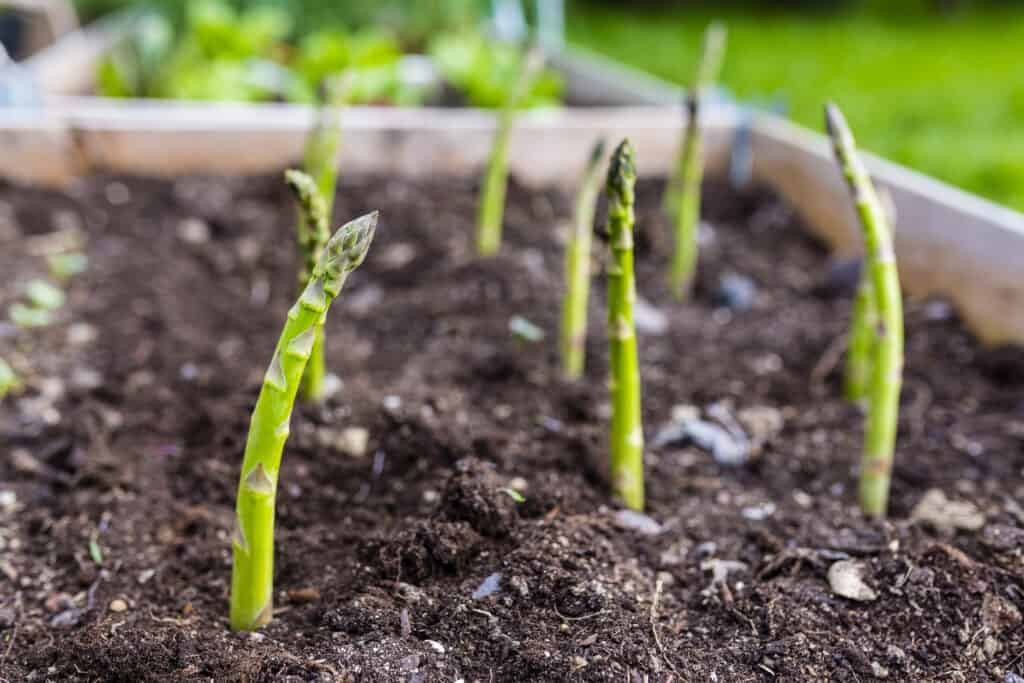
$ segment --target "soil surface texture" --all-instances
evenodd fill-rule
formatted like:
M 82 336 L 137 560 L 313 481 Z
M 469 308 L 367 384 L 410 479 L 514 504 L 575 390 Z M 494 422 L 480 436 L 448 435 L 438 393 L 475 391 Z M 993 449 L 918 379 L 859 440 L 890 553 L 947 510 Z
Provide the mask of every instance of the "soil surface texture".
M 90 177 L 61 193 L 0 184 L 0 303 L 6 312 L 32 278 L 47 277 L 46 255 L 77 248 L 89 256 L 88 270 L 64 284 L 68 299 L 48 327 L 25 329 L 0 321 L 0 353 L 20 374 L 25 389 L 0 401 L 0 681 L 139 681 L 947 681 L 1020 682 L 1024 667 L 1024 354 L 1014 348 L 983 349 L 941 300 L 907 301 L 905 381 L 889 520 L 866 520 L 855 506 L 863 415 L 841 396 L 842 353 L 856 271 L 805 235 L 794 212 L 767 192 L 706 187 L 700 275 L 691 301 L 677 304 L 666 287 L 671 225 L 660 213 L 662 182 L 642 182 L 638 190 L 637 270 L 648 499 L 646 515 L 623 512 L 608 493 L 604 469 L 608 423 L 603 258 L 596 256 L 585 380 L 563 382 L 556 354 L 564 241 L 572 197 L 557 191 L 510 186 L 502 253 L 484 261 L 473 253 L 476 182 L 452 177 L 413 182 L 380 177 L 343 178 L 334 212 L 339 222 L 379 208 L 381 225 L 366 263 L 351 276 L 327 323 L 327 360 L 343 384 L 324 405 L 297 407 L 279 481 L 274 620 L 257 634 L 231 633 L 226 623 L 234 497 L 249 416 L 296 285 L 294 207 L 278 175 L 247 179 Z M 512 332 L 516 315 L 541 328 L 546 337 Z

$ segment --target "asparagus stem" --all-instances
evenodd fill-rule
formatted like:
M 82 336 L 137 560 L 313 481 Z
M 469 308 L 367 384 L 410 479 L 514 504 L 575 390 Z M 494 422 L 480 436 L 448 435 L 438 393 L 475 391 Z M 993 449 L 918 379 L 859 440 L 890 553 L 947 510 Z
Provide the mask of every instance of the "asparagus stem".
M 710 23 L 705 30 L 701 54 L 693 82 L 685 100 L 688 116 L 685 134 L 679 145 L 676 164 L 670 176 L 663 200 L 664 209 L 669 216 L 675 216 L 679 210 L 678 204 L 686 191 L 685 183 L 688 146 L 694 146 L 691 142 L 691 135 L 700 136 L 695 110 L 699 109 L 699 103 L 708 88 L 712 87 L 718 80 L 724 57 L 727 33 L 724 24 L 716 21 Z M 699 164 L 701 160 L 699 152 L 701 145 L 698 137 L 695 147 L 698 153 L 693 157 Z
M 595 209 L 601 181 L 600 162 L 604 153 L 604 141 L 599 139 L 591 152 L 576 199 L 573 232 L 566 247 L 565 266 L 566 290 L 563 304 L 561 334 L 561 351 L 564 374 L 569 380 L 581 377 L 584 368 L 591 257 L 591 247 Z
M 507 181 L 507 164 L 509 137 L 517 109 L 532 87 L 544 65 L 544 53 L 536 48 L 528 53 L 519 76 L 500 113 L 479 204 L 476 241 L 478 253 L 485 256 L 495 254 L 500 247 Z
M 874 289 L 866 258 L 852 309 L 852 315 L 846 359 L 844 382 L 844 395 L 850 402 L 861 403 L 866 400 L 870 384 L 871 362 L 876 335 L 877 317 Z
M 328 225 L 329 211 L 325 197 L 312 177 L 306 173 L 289 169 L 285 174 L 286 182 L 296 196 L 298 207 L 298 241 L 303 260 L 299 276 L 300 287 L 306 287 L 330 235 Z M 316 402 L 322 398 L 325 372 L 325 364 L 323 350 L 323 325 L 317 325 L 314 331 L 314 338 L 309 361 L 303 374 L 300 389 L 301 396 L 307 401 Z
M 610 447 L 611 480 L 614 492 L 630 509 L 641 510 L 644 505 L 643 448 L 640 384 L 633 308 L 636 297 L 633 267 L 634 191 L 636 175 L 633 149 L 628 140 L 624 140 L 615 151 L 611 159 L 607 179 L 607 190 L 609 201 L 607 222 L 611 254 L 607 273 L 610 385 L 612 416 Z
M 898 421 L 899 400 L 903 362 L 903 324 L 901 292 L 893 247 L 892 231 L 866 169 L 856 153 L 855 141 L 846 121 L 838 107 L 830 103 L 826 108 L 826 124 L 834 145 L 835 153 L 848 183 L 861 220 L 865 246 L 865 277 L 870 278 L 877 318 L 868 389 L 868 406 L 859 489 L 861 506 L 866 515 L 882 517 L 886 514 Z
M 687 298 L 697 266 L 701 198 L 700 194 L 703 174 L 702 143 L 698 119 L 699 113 L 699 101 L 695 95 L 687 98 L 688 119 L 679 170 L 680 186 L 676 202 L 675 239 L 672 264 L 670 274 L 670 287 L 675 297 L 680 300 Z
M 285 325 L 268 369 L 251 418 L 237 496 L 235 531 L 233 535 L 233 567 L 230 609 L 230 623 L 233 630 L 251 630 L 266 624 L 272 616 L 275 493 L 283 448 L 289 434 L 290 417 L 303 370 L 311 353 L 316 328 L 321 325 L 331 303 L 340 291 L 349 273 L 362 262 L 373 238 L 378 214 L 373 212 L 345 224 L 329 240 L 299 299 L 289 311 Z

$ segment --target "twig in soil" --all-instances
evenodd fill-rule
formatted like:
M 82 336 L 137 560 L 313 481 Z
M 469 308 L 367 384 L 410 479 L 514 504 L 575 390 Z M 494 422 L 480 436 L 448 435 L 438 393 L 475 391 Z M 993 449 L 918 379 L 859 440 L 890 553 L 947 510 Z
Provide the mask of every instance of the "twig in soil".
M 666 211 L 675 217 L 675 239 L 670 277 L 671 290 L 678 299 L 685 299 L 688 295 L 696 269 L 698 253 L 698 234 L 701 200 L 700 194 L 703 175 L 702 143 L 699 122 L 699 112 L 706 89 L 714 84 L 718 77 L 725 48 L 726 32 L 724 25 L 713 21 L 706 29 L 702 53 L 694 83 L 687 93 L 685 103 L 687 122 L 678 154 L 677 165 L 665 191 L 664 204 Z
M 516 111 L 529 92 L 544 66 L 544 53 L 539 49 L 533 49 L 527 55 L 516 83 L 505 102 L 500 114 L 480 198 L 476 238 L 477 252 L 483 256 L 494 255 L 500 248 L 507 181 L 507 169 L 509 138 Z
M 374 235 L 378 216 L 375 212 L 356 219 L 341 227 L 327 243 L 304 291 L 288 313 L 286 322 L 265 377 L 251 418 L 237 496 L 235 529 L 232 540 L 233 564 L 230 610 L 230 622 L 233 630 L 251 630 L 266 624 L 272 616 L 275 495 L 282 452 L 290 430 L 290 417 L 301 378 L 312 349 L 316 327 L 322 325 L 330 305 L 340 292 L 349 274 L 363 262 Z
M 640 379 L 633 308 L 636 297 L 633 260 L 634 202 L 636 173 L 633 148 L 628 140 L 623 140 L 612 155 L 607 177 L 608 211 L 607 221 L 611 258 L 607 270 L 607 291 L 610 387 L 612 409 L 610 443 L 610 470 L 613 492 L 631 509 L 642 510 L 644 506 L 643 434 L 641 408 Z
M 556 605 L 551 607 L 558 617 L 564 621 L 570 622 L 585 621 L 599 616 L 607 612 L 607 610 L 600 610 L 596 612 L 579 616 L 580 617 L 569 617 L 560 613 Z
M 17 637 L 22 614 L 22 609 L 19 601 L 18 609 L 12 629 L 10 638 L 8 642 L 8 645 L 0 659 L 0 664 L 5 662 L 13 649 L 14 643 Z
M 577 194 L 574 212 L 572 233 L 566 247 L 565 262 L 565 291 L 562 314 L 560 343 L 563 371 L 567 379 L 578 379 L 582 374 L 585 362 L 585 351 L 593 226 L 596 203 L 600 188 L 600 162 L 604 153 L 604 139 L 595 144 L 585 170 L 582 182 Z
M 811 374 L 811 380 L 812 386 L 819 386 L 824 384 L 825 379 L 835 368 L 838 364 L 847 347 L 847 336 L 838 336 L 831 342 L 813 368 Z
M 656 621 L 658 608 L 663 587 L 663 580 L 659 578 L 656 581 L 654 593 L 652 599 L 650 613 L 650 621 L 653 637 L 661 655 L 667 665 L 677 677 L 682 677 L 667 654 L 661 641 Z
M 870 375 L 867 392 L 868 406 L 860 479 L 860 504 L 866 515 L 877 517 L 886 516 L 898 419 L 899 399 L 903 367 L 903 325 L 902 300 L 891 227 L 878 199 L 867 171 L 857 154 L 854 138 L 840 110 L 832 103 L 826 107 L 826 124 L 834 145 L 835 153 L 848 183 L 861 220 L 865 246 L 865 266 L 861 282 L 869 280 L 877 318 L 870 353 Z M 851 339 L 851 352 L 855 350 Z

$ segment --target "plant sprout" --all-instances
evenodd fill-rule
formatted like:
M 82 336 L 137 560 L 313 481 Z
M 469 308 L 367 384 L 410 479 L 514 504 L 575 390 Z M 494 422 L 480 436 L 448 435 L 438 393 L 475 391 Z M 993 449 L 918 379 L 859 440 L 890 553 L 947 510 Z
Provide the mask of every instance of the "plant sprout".
M 333 108 L 342 103 L 347 85 L 344 81 L 333 87 L 325 84 L 328 94 L 325 104 L 318 113 L 318 120 L 307 141 L 304 156 L 305 173 L 294 171 L 286 171 L 286 181 L 296 194 L 298 201 L 297 232 L 298 242 L 303 261 L 299 276 L 300 287 L 305 287 L 318 261 L 329 236 L 329 223 L 332 212 L 337 176 L 337 155 L 340 144 L 341 128 Z M 322 326 L 317 326 L 311 355 L 305 370 L 300 391 L 306 401 L 317 402 L 324 397 L 326 368 L 324 356 L 324 332 Z
M 574 212 L 572 233 L 566 248 L 565 263 L 565 277 L 566 287 L 562 313 L 560 346 L 564 375 L 569 379 L 578 379 L 582 374 L 584 368 L 591 257 L 591 242 L 595 209 L 601 181 L 600 163 L 604 154 L 604 141 L 599 139 L 591 152 L 577 196 Z
M 347 277 L 364 259 L 374 235 L 378 214 L 373 212 L 345 224 L 329 240 L 300 297 L 288 313 L 286 322 L 266 374 L 251 418 L 237 496 L 235 530 L 233 536 L 233 566 L 230 608 L 230 623 L 233 630 L 254 630 L 270 621 L 272 613 L 275 496 L 282 452 L 290 430 L 290 417 L 302 374 L 312 350 L 317 327 L 322 324 L 331 303 L 341 290 Z
M 670 275 L 670 287 L 677 298 L 684 299 L 688 294 L 696 269 L 698 253 L 698 236 L 701 198 L 700 194 L 703 175 L 703 158 L 701 133 L 699 124 L 700 104 L 707 88 L 711 87 L 717 79 L 721 65 L 725 46 L 726 32 L 724 25 L 713 21 L 706 30 L 702 54 L 695 81 L 686 98 L 687 121 L 683 139 L 679 149 L 677 167 L 666 189 L 665 206 L 670 215 L 674 216 L 675 226 L 675 237 L 673 257 Z
M 507 181 L 507 162 L 509 138 L 516 111 L 544 66 L 544 54 L 538 49 L 533 49 L 528 53 L 517 81 L 505 102 L 500 114 L 481 194 L 478 215 L 476 242 L 478 253 L 485 256 L 495 254 L 500 247 Z
M 642 510 L 644 505 L 643 444 L 640 386 L 633 307 L 636 297 L 633 267 L 634 191 L 636 177 L 633 148 L 628 140 L 623 140 L 612 155 L 607 178 L 607 192 L 609 200 L 607 223 L 611 255 L 607 271 L 607 294 L 610 378 L 609 382 L 612 408 L 612 420 L 610 440 L 610 471 L 614 493 L 631 509 Z
M 865 256 L 863 278 L 870 279 L 869 291 L 877 317 L 874 338 L 871 342 L 870 375 L 867 384 L 867 415 L 859 486 L 860 504 L 866 515 L 880 517 L 886 514 L 896 437 L 903 362 L 903 321 L 901 292 L 893 245 L 892 230 L 865 167 L 857 154 L 854 138 L 842 113 L 833 103 L 826 106 L 826 126 L 832 139 L 836 157 L 848 184 L 861 221 L 864 236 Z M 854 320 L 854 333 L 866 323 Z
M 0 400 L 9 393 L 19 390 L 22 385 L 19 378 L 11 366 L 2 358 L 0 358 Z

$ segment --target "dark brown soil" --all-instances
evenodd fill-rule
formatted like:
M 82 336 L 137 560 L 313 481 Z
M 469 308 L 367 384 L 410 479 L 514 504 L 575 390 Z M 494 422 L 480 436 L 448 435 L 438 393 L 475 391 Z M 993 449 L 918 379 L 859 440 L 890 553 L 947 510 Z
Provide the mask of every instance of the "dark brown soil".
M 382 221 L 368 262 L 352 276 L 328 323 L 328 360 L 345 387 L 323 407 L 297 409 L 281 475 L 275 620 L 258 634 L 234 634 L 226 627 L 233 501 L 248 417 L 295 285 L 292 206 L 277 177 L 242 180 L 189 178 L 175 182 L 92 177 L 64 194 L 0 186 L 0 301 L 6 308 L 27 278 L 46 272 L 41 253 L 54 247 L 54 230 L 79 230 L 92 265 L 69 285 L 69 300 L 51 327 L 30 332 L 0 325 L 0 354 L 19 369 L 28 388 L 0 406 L 0 678 L 7 680 L 641 681 L 888 680 L 1018 681 L 1024 666 L 1024 364 L 1015 350 L 983 351 L 941 302 L 908 302 L 906 376 L 890 521 L 866 521 L 854 505 L 861 417 L 839 394 L 839 352 L 850 309 L 848 291 L 836 292 L 826 252 L 803 234 L 790 210 L 765 193 L 710 188 L 706 204 L 715 239 L 705 247 L 696 301 L 675 305 L 663 284 L 668 241 L 659 210 L 660 184 L 640 187 L 639 292 L 669 317 L 665 335 L 641 335 L 650 517 L 659 525 L 650 536 L 624 523 L 602 480 L 607 411 L 602 279 L 595 280 L 587 378 L 576 386 L 560 380 L 555 352 L 561 272 L 560 225 L 571 203 L 559 192 L 511 187 L 503 253 L 484 262 L 471 253 L 475 184 L 465 180 L 346 179 L 336 207 L 341 218 L 379 207 Z M 705 408 L 722 401 L 735 414 L 752 409 L 783 424 L 749 463 L 728 468 L 695 446 L 650 446 L 679 404 Z M 909 516 L 930 489 L 977 508 L 969 529 L 943 531 Z M 827 577 L 831 564 L 855 559 L 876 599 L 859 603 L 833 593 Z M 732 270 L 758 286 L 753 306 L 743 311 L 714 306 L 718 277 Z M 548 332 L 544 343 L 525 342 L 508 333 L 513 315 L 523 316 Z M 369 445 L 362 456 L 345 452 L 344 429 L 368 429 Z M 497 573 L 497 591 L 479 598 L 485 579 Z

